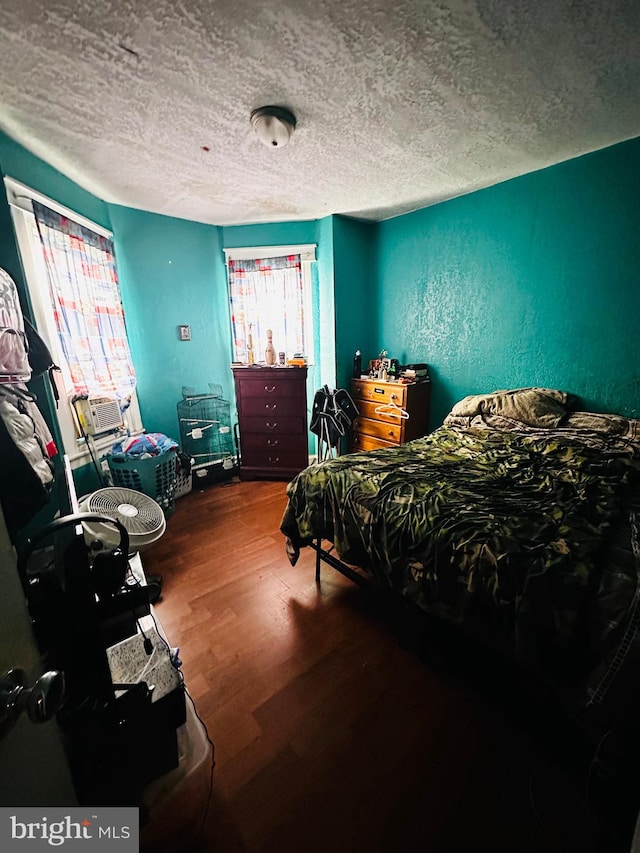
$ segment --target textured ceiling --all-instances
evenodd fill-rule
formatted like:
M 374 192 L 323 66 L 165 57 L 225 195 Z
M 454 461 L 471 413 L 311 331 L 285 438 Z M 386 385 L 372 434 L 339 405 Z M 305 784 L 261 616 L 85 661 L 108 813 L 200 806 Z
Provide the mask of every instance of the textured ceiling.
M 640 135 L 640 1 L 630 0 L 339 0 L 97 0 L 0 0 L 0 129 L 97 196 L 128 206 L 215 224 L 311 219 L 335 212 L 379 220 L 467 192 Z M 299 125 L 288 148 L 272 150 L 259 143 L 248 120 L 252 108 L 272 103 L 286 105 L 296 113 Z

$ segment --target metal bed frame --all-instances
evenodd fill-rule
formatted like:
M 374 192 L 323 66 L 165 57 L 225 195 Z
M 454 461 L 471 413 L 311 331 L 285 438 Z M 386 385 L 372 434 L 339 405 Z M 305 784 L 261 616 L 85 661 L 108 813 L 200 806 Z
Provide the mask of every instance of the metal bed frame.
M 322 547 L 322 539 L 318 538 L 311 541 L 309 545 L 316 553 L 316 559 L 315 576 L 316 584 L 320 584 L 320 574 L 321 562 L 325 562 L 339 572 L 361 587 L 370 589 L 375 586 L 374 582 L 351 567 L 332 554 L 333 545 L 328 549 Z

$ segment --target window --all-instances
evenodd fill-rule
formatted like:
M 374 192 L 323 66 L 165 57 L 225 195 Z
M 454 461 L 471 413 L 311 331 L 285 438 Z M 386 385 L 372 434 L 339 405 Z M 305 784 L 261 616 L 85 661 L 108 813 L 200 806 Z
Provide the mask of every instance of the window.
M 88 461 L 84 444 L 78 433 L 77 422 L 71 402 L 75 396 L 97 396 L 117 398 L 125 412 L 125 424 L 131 432 L 140 432 L 142 427 L 135 389 L 135 376 L 127 340 L 110 232 L 83 218 L 11 179 L 5 179 L 18 243 L 22 258 L 37 326 L 61 369 L 59 420 L 65 451 L 78 465 Z M 114 437 L 107 435 L 95 439 L 97 449 L 110 446 Z
M 225 250 L 228 274 L 233 353 L 233 361 L 246 363 L 250 360 L 249 349 L 251 343 L 256 363 L 263 360 L 268 341 L 267 331 L 272 330 L 274 348 L 289 358 L 296 354 L 304 354 L 308 362 L 312 362 L 314 353 L 310 263 L 315 260 L 315 245 L 282 247 L 257 247 Z

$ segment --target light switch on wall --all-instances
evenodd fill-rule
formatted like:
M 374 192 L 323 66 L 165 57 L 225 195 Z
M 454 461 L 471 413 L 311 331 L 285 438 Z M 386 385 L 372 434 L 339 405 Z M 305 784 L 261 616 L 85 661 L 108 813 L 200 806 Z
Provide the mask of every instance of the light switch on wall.
M 191 333 L 189 325 L 180 325 L 176 328 L 178 328 L 178 336 L 180 340 L 186 341 L 191 340 Z

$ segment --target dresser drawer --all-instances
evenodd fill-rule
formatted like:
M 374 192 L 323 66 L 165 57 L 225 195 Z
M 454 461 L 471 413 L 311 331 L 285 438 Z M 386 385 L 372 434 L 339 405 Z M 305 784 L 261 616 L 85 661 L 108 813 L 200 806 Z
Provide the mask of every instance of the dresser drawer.
M 351 438 L 351 451 L 366 451 L 384 448 L 397 447 L 396 443 L 385 441 L 384 440 L 360 433 L 353 432 Z
M 242 438 L 242 446 L 243 454 L 248 453 L 259 453 L 266 455 L 274 451 L 282 452 L 286 448 L 290 446 L 294 443 L 300 442 L 306 449 L 308 443 L 306 435 L 303 438 L 302 434 L 280 434 L 276 433 L 266 434 L 262 432 L 252 433 L 246 432 Z
M 284 438 L 271 437 L 271 446 L 266 441 L 262 442 L 254 440 L 262 437 L 256 436 L 247 436 L 242 444 L 242 464 L 251 467 L 263 467 L 267 469 L 280 468 L 294 468 L 300 470 L 308 465 L 308 446 L 306 434 L 297 436 L 288 436 Z
M 243 398 L 241 404 L 243 417 L 270 415 L 285 416 L 302 416 L 304 413 L 302 409 L 303 401 L 298 397 L 288 396 L 272 396 L 264 395 L 260 397 L 255 397 Z
M 354 379 L 352 383 L 352 396 L 358 407 L 360 401 L 373 401 L 377 405 L 394 402 L 400 407 L 404 407 L 406 395 L 406 386 L 396 383 L 388 383 L 384 382 L 378 383 L 367 380 L 360 380 Z
M 261 416 L 242 417 L 241 426 L 241 438 L 248 434 L 259 433 L 267 435 L 294 435 L 303 433 L 306 437 L 306 418 L 301 416 L 295 417 L 283 417 L 279 415 L 265 415 Z
M 403 428 L 402 424 L 396 424 L 384 422 L 359 417 L 354 420 L 352 426 L 353 432 L 363 434 L 395 444 L 401 444 Z
M 270 372 L 264 379 L 252 378 L 243 378 L 241 382 L 241 395 L 243 402 L 250 398 L 272 399 L 293 398 L 299 398 L 301 394 L 301 387 L 299 377 L 291 378 L 279 378 Z
M 391 423 L 400 424 L 403 420 L 400 415 L 399 411 L 395 414 L 392 403 L 364 400 L 362 400 L 358 400 L 356 404 L 359 411 L 359 415 L 363 418 L 382 421 L 386 423 Z

